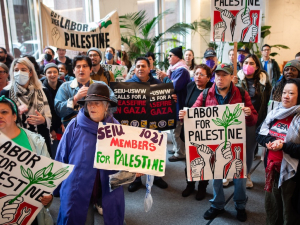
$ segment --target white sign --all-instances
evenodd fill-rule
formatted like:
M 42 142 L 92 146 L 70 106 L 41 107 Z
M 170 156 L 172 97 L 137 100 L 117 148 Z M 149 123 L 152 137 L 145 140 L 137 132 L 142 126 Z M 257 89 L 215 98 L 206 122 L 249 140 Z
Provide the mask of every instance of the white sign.
M 211 41 L 236 42 L 252 42 L 256 43 L 260 42 L 262 14 L 263 0 L 252 0 L 254 1 L 238 0 L 233 1 L 231 0 L 211 0 Z
M 128 70 L 129 69 L 125 66 L 119 65 L 114 65 L 102 64 L 100 65 L 106 69 L 106 70 L 111 71 L 114 75 L 116 82 L 122 82 L 124 81 L 124 77 L 126 77 Z
M 69 176 L 72 171 L 74 166 L 61 163 L 43 156 L 39 156 L 31 151 L 24 148 L 18 145 L 7 137 L 2 133 L 0 133 L 0 213 L 0 224 L 16 224 L 20 225 L 31 224 L 41 209 L 44 207 L 39 199 L 44 195 L 49 195 L 56 189 L 59 184 Z
M 237 104 L 235 105 L 223 105 L 208 107 L 191 108 L 187 110 L 186 116 L 184 118 L 185 141 L 186 151 L 187 177 L 189 181 L 194 181 L 215 179 L 236 178 L 246 178 L 246 148 L 245 121 L 245 116 L 242 110 L 243 104 Z
M 99 123 L 97 138 L 97 142 L 94 163 L 94 168 L 110 170 L 123 170 L 131 172 L 141 173 L 158 176 L 164 176 L 165 172 L 166 158 L 167 138 L 167 134 L 165 133 L 153 130 L 122 125 L 106 123 Z
M 87 51 L 90 47 L 95 47 L 103 51 L 110 46 L 120 50 L 121 47 L 121 39 L 120 32 L 119 19 L 117 11 L 114 11 L 110 13 L 98 22 L 86 23 L 82 23 L 71 20 L 45 6 L 42 2 L 41 4 L 41 12 L 43 44 L 45 46 L 56 46 L 54 47 L 78 51 Z

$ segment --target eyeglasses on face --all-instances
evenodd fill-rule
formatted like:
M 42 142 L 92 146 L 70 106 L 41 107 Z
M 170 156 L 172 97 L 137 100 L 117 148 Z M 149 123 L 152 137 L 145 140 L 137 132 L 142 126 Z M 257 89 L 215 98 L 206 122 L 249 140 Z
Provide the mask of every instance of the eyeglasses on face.
M 90 58 L 95 57 L 101 57 L 97 54 L 89 54 L 89 56 Z

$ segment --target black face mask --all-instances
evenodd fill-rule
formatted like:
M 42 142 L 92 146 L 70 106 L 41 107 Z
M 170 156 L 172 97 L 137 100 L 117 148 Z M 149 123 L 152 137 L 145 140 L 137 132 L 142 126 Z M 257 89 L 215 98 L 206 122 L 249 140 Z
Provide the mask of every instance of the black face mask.
M 1 57 L 0 58 L 0 62 L 3 62 L 5 60 L 5 56 Z
M 51 55 L 47 53 L 46 53 L 44 57 L 46 61 L 50 62 L 52 59 L 52 55 Z

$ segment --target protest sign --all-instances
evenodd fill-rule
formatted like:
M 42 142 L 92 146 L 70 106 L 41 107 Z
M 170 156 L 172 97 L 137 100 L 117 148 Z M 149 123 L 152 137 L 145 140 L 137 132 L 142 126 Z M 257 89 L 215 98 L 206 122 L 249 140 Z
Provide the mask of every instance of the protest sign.
M 122 76 L 126 76 L 128 71 L 128 68 L 126 66 L 118 65 L 114 65 L 102 64 L 100 65 L 106 69 L 106 70 L 111 71 L 114 75 L 116 82 L 122 82 L 124 81 L 124 77 Z
M 223 105 L 208 107 L 192 108 L 188 109 L 184 119 L 185 140 L 187 168 L 187 177 L 189 181 L 194 181 L 215 179 L 236 178 L 246 178 L 246 148 L 245 121 L 245 113 L 242 111 L 243 103 L 242 104 L 228 105 Z
M 161 84 L 151 85 L 148 83 L 136 83 L 127 82 L 123 83 L 116 82 L 112 82 L 111 87 L 115 94 L 118 101 L 118 108 L 114 115 L 117 120 L 123 125 L 128 125 L 138 127 L 154 129 L 159 130 L 164 130 L 175 129 L 177 116 L 176 113 L 176 104 L 171 96 L 174 92 L 173 84 Z
M 211 13 L 212 17 L 211 26 L 211 41 L 236 42 L 252 42 L 256 43 L 260 42 L 261 31 L 262 15 L 262 0 L 234 0 L 236 1 L 228 0 L 211 0 Z
M 43 40 L 43 45 L 54 46 L 60 48 L 72 50 L 77 51 L 87 51 L 90 47 L 95 47 L 103 51 L 108 47 L 113 47 L 117 49 L 121 49 L 121 39 L 120 32 L 119 19 L 117 11 L 111 12 L 98 22 L 86 23 L 77 22 L 69 19 L 59 14 L 47 7 L 41 2 L 41 13 Z
M 44 207 L 39 199 L 44 195 L 50 195 L 61 182 L 67 178 L 72 171 L 74 166 L 61 163 L 43 156 L 39 156 L 33 152 L 18 145 L 7 137 L 2 133 L 0 133 L 0 212 L 0 224 L 16 224 L 20 225 L 31 224 L 41 209 Z
M 99 123 L 97 135 L 97 142 L 94 160 L 94 168 L 112 170 L 125 170 L 125 171 L 141 173 L 158 176 L 164 176 L 165 172 L 166 149 L 167 145 L 167 134 L 158 131 L 141 128 L 120 125 L 107 123 Z

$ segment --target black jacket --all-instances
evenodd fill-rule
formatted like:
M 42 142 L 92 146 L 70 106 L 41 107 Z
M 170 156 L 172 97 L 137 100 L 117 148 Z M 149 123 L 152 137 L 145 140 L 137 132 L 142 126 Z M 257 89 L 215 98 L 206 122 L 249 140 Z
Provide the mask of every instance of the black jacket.
M 297 167 L 297 171 L 296 175 L 292 178 L 296 181 L 296 187 L 294 191 L 292 199 L 292 203 L 293 207 L 297 210 L 298 213 L 300 213 L 300 162 Z M 290 142 L 286 143 L 284 143 L 282 149 L 285 153 L 290 155 L 292 158 L 299 159 L 300 161 L 300 144 L 297 144 Z M 265 147 L 267 143 L 272 142 L 276 140 L 276 138 L 268 134 L 269 135 L 260 135 L 259 132 L 261 128 L 262 123 L 257 129 L 256 132 L 256 141 L 261 145 Z M 267 166 L 268 150 L 267 151 L 264 158 L 264 164 L 265 168 Z M 272 121 L 269 127 L 270 128 L 275 124 L 277 120 L 273 120 L 275 121 Z

